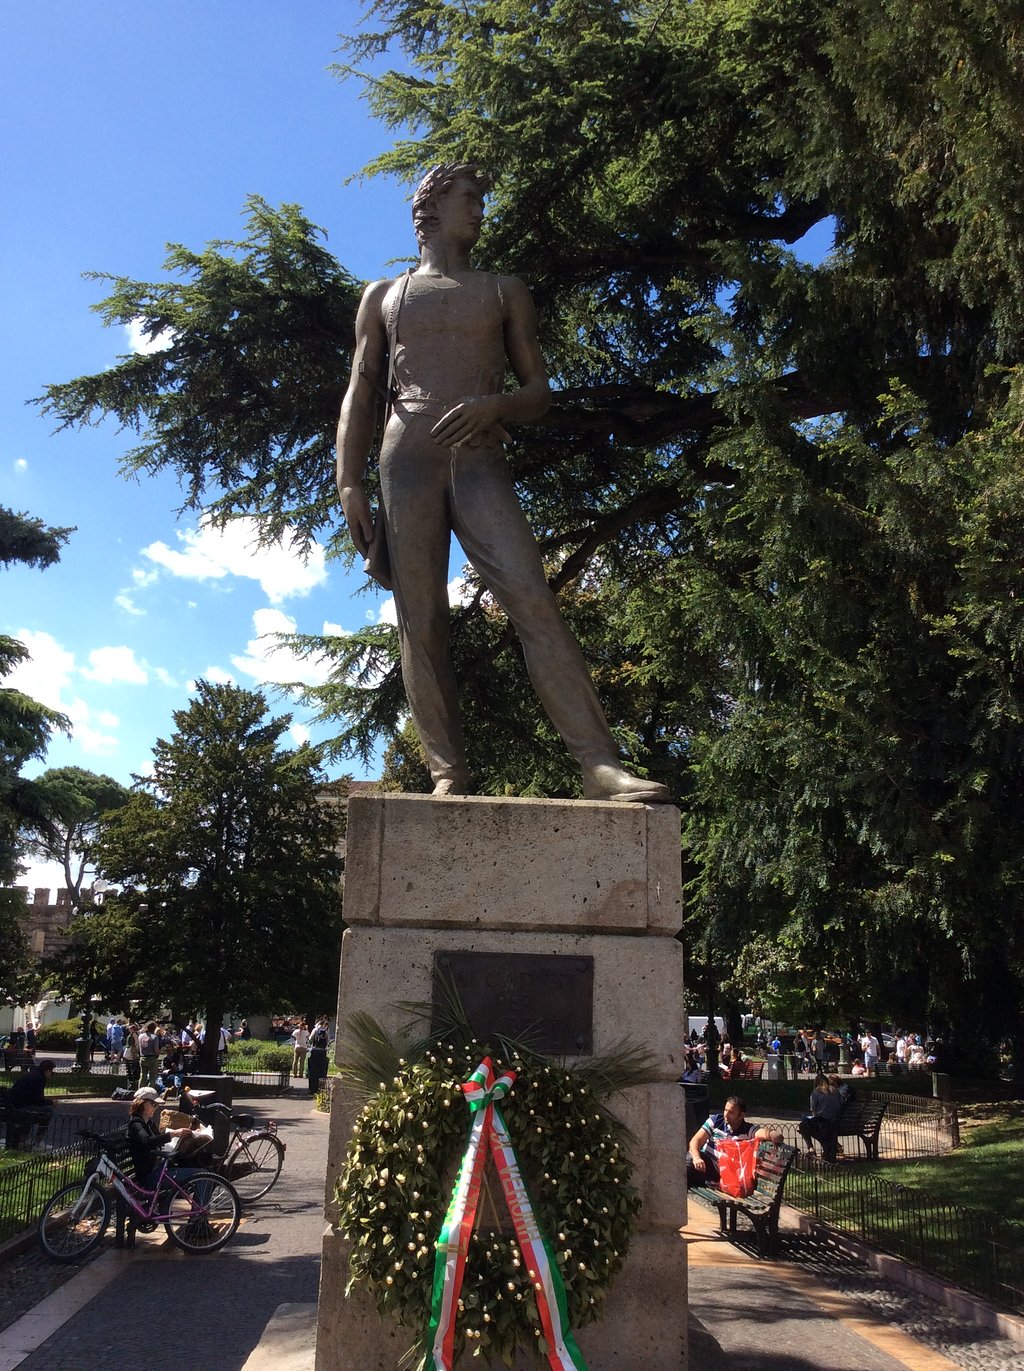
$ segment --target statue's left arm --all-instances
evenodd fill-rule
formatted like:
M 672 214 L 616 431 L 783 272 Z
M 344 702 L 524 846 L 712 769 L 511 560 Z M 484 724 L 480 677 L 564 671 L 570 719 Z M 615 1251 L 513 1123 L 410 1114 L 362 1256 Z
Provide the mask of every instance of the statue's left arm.
M 432 428 L 432 437 L 443 446 L 452 446 L 480 436 L 488 430 L 505 424 L 526 422 L 540 418 L 547 412 L 551 402 L 550 390 L 537 335 L 537 316 L 529 291 L 518 277 L 500 277 L 503 306 L 503 327 L 506 353 L 519 385 L 516 390 L 466 399 L 455 406 Z

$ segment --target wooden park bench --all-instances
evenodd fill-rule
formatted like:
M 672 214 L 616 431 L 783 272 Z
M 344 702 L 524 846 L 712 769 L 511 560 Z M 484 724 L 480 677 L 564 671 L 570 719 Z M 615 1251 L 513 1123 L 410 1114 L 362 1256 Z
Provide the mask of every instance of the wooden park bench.
M 873 1161 L 878 1159 L 880 1129 L 887 1107 L 888 1102 L 875 1099 L 863 1102 L 854 1100 L 847 1102 L 839 1118 L 836 1129 L 836 1137 L 840 1139 L 847 1137 L 858 1137 L 864 1142 L 867 1159 Z
M 6 1147 L 10 1149 L 21 1149 L 41 1140 L 52 1118 L 52 1109 L 28 1106 L 11 1108 L 7 1102 L 8 1091 L 0 1089 L 0 1132 L 4 1137 Z
M 741 1213 L 750 1219 L 756 1234 L 760 1256 L 774 1256 L 778 1249 L 779 1216 L 786 1178 L 796 1156 L 796 1148 L 763 1141 L 758 1144 L 755 1191 L 749 1196 L 741 1199 L 727 1195 L 711 1185 L 690 1186 L 688 1194 L 710 1208 L 718 1210 L 721 1231 L 735 1237 L 737 1216 Z
M 739 1070 L 732 1066 L 728 1074 L 722 1071 L 722 1079 L 732 1083 L 736 1080 L 759 1080 L 765 1068 L 764 1061 L 748 1061 L 745 1056 L 739 1066 Z
M 3 1070 L 8 1073 L 28 1069 L 34 1064 L 35 1054 L 33 1049 L 21 1048 L 11 1048 L 6 1046 L 2 1049 L 3 1057 Z

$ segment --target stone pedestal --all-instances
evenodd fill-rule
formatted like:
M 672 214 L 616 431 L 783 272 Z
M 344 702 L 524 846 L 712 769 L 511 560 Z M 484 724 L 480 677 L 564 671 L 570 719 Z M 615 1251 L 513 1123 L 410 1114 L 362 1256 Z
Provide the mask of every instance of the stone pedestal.
M 423 796 L 352 796 L 348 816 L 344 935 L 338 1009 L 339 1043 L 349 1015 L 369 1011 L 390 1031 L 408 1020 L 399 1003 L 431 1000 L 434 952 L 446 951 L 543 954 L 593 958 L 593 1052 L 601 1056 L 627 1037 L 646 1047 L 660 1068 L 659 1079 L 608 1101 L 638 1139 L 630 1151 L 643 1208 L 626 1266 L 607 1295 L 603 1320 L 577 1331 L 578 1342 L 591 1371 L 685 1371 L 687 1313 L 685 1247 L 677 1232 L 685 1221 L 685 1130 L 683 1093 L 678 1085 L 684 1036 L 681 946 L 679 816 L 674 808 L 577 801 L 468 798 L 436 800 Z M 395 1371 L 409 1344 L 409 1332 L 379 1318 L 370 1297 L 357 1290 L 346 1298 L 348 1248 L 334 1226 L 334 1187 L 358 1105 L 345 1089 L 335 1089 L 332 1110 L 315 1371 Z M 465 1355 L 464 1366 L 490 1371 L 486 1363 Z

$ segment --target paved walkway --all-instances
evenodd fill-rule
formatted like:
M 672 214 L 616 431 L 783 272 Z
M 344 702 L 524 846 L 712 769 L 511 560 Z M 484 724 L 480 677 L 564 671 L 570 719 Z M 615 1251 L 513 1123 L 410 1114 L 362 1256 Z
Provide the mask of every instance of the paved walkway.
M 150 1371 L 239 1371 L 257 1346 L 274 1311 L 282 1304 L 316 1304 L 329 1116 L 313 1110 L 309 1095 L 300 1092 L 277 1099 L 238 1102 L 260 1117 L 274 1117 L 288 1149 L 280 1181 L 265 1199 L 243 1211 L 243 1222 L 233 1241 L 223 1251 L 207 1256 L 190 1256 L 171 1246 L 162 1230 L 140 1238 L 134 1253 L 110 1249 L 52 1295 L 41 1306 L 0 1334 L 0 1371 L 99 1371 L 117 1371 L 138 1363 Z M 40 1343 L 40 1312 L 57 1324 Z M 88 1301 L 75 1310 L 81 1282 Z
M 192 1258 L 167 1245 L 162 1231 L 141 1239 L 134 1254 L 111 1248 L 0 1335 L 0 1371 L 117 1371 L 140 1362 L 150 1371 L 312 1371 L 328 1118 L 312 1110 L 308 1095 L 297 1092 L 277 1100 L 251 1102 L 257 1115 L 275 1116 L 288 1151 L 281 1180 L 268 1198 L 249 1210 L 234 1241 L 218 1255 Z M 871 1298 L 880 1282 L 859 1272 L 844 1279 L 833 1258 L 823 1262 L 793 1241 L 784 1261 L 760 1262 L 749 1245 L 736 1245 L 716 1236 L 716 1216 L 695 1203 L 684 1236 L 688 1246 L 691 1324 L 690 1371 L 948 1371 L 956 1366 L 1006 1371 L 1024 1369 L 1024 1347 L 942 1320 L 943 1312 L 919 1296 Z M 46 1258 L 31 1252 L 21 1259 L 23 1275 Z

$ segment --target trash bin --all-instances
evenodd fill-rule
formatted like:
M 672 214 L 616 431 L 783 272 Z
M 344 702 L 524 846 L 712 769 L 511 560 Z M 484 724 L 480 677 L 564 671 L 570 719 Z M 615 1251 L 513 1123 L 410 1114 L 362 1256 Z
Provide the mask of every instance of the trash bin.
M 684 1142 L 684 1147 L 689 1140 L 708 1116 L 710 1095 L 708 1086 L 704 1084 L 692 1084 L 684 1083 L 686 1131 Z
M 221 1075 L 190 1075 L 184 1078 L 184 1086 L 190 1091 L 213 1091 L 212 1099 L 208 1098 L 202 1103 L 216 1102 L 231 1107 L 233 1103 L 234 1077 Z M 230 1121 L 218 1112 L 213 1115 L 211 1122 L 214 1135 L 214 1151 L 217 1156 L 225 1156 L 231 1134 Z
M 762 1075 L 762 1079 L 767 1080 L 777 1081 L 783 1078 L 782 1075 L 783 1068 L 778 1054 L 769 1054 L 766 1058 Z

